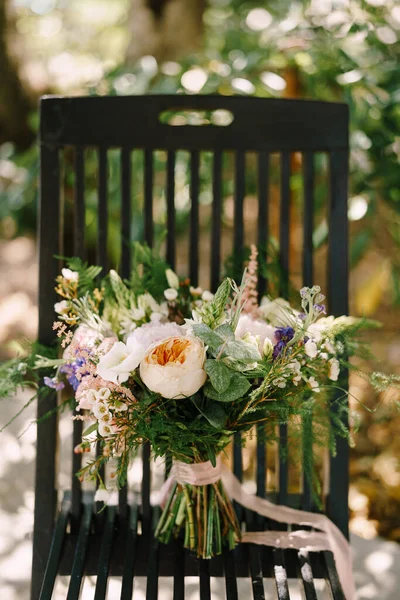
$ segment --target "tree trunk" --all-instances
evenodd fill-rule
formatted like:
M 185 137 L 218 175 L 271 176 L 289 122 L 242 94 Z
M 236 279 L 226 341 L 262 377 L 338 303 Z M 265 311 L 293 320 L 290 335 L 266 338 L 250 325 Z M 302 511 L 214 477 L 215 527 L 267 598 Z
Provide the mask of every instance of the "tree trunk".
M 203 34 L 203 14 L 205 6 L 205 0 L 132 0 L 130 14 L 128 20 L 128 26 L 131 33 L 131 40 L 126 55 L 126 64 L 131 64 L 139 58 L 146 55 L 153 55 L 158 62 L 176 60 L 187 54 L 196 51 L 201 45 Z
M 7 41 L 8 25 L 6 0 L 0 0 L 0 143 L 7 141 L 14 142 L 19 149 L 24 149 L 30 146 L 35 138 L 35 134 L 30 127 L 28 121 L 29 113 L 32 108 L 31 103 L 27 95 L 19 78 L 16 64 L 9 53 Z

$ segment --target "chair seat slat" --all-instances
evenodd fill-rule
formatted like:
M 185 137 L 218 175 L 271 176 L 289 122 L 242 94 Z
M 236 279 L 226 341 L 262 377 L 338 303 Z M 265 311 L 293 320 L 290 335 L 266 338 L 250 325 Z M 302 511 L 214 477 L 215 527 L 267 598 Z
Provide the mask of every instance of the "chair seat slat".
M 281 549 L 277 548 L 272 550 L 273 562 L 273 567 L 276 586 L 277 592 L 278 600 L 290 600 L 290 596 L 289 591 L 287 574 L 285 565 L 284 554 Z
M 333 556 L 331 552 L 327 551 L 322 553 L 325 562 L 326 574 L 326 580 L 330 587 L 332 594 L 334 600 L 346 600 L 344 595 L 342 589 L 338 576 Z
M 66 600 L 78 600 L 80 593 L 84 570 L 89 537 L 90 527 L 92 519 L 92 505 L 88 503 L 84 505 L 84 507 L 76 548 L 71 573 L 71 577 Z
M 158 596 L 159 578 L 159 541 L 152 535 L 148 537 L 148 542 L 150 546 L 149 550 L 147 582 L 146 591 L 146 600 L 157 600 Z M 153 512 L 153 532 L 155 531 L 161 512 L 159 507 L 154 507 Z
M 114 532 L 116 512 L 115 507 L 110 506 L 106 509 L 107 514 L 102 538 L 95 591 L 94 600 L 105 600 L 106 598 L 108 580 Z
M 304 550 L 298 552 L 299 567 L 298 570 L 302 582 L 305 598 L 307 600 L 317 600 L 317 596 L 315 588 L 312 570 L 308 552 Z
M 234 552 L 229 550 L 225 548 L 223 551 L 224 569 L 225 578 L 226 600 L 238 600 L 238 591 L 236 573 L 235 563 L 234 556 Z
M 42 587 L 39 600 L 51 600 L 59 565 L 68 522 L 70 506 L 70 500 L 64 498 L 55 528 L 48 562 L 46 568 Z
M 205 559 L 198 559 L 199 579 L 200 596 L 201 600 L 211 600 L 210 571 L 209 573 L 210 561 Z
M 137 534 L 138 512 L 138 508 L 135 502 L 130 509 L 130 513 L 129 524 L 126 531 L 126 538 L 122 579 L 121 593 L 120 600 L 131 600 L 133 595 L 134 579 L 134 571 L 136 556 Z
M 185 549 L 182 543 L 181 539 L 176 540 L 174 545 L 175 553 L 174 577 L 173 590 L 173 600 L 184 600 L 185 596 Z

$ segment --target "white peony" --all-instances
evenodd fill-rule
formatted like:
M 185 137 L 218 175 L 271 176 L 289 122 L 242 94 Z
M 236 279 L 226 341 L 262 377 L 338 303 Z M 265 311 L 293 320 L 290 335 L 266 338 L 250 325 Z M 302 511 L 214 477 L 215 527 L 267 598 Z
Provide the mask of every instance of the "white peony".
M 272 343 L 274 340 L 275 328 L 264 321 L 260 319 L 255 319 L 246 314 L 242 314 L 239 319 L 237 327 L 235 331 L 235 336 L 237 339 L 241 339 L 248 333 L 259 337 L 259 349 L 262 350 L 266 339 L 270 340 Z
M 309 339 L 305 344 L 304 346 L 305 352 L 310 358 L 315 358 L 318 352 L 317 344 L 311 339 Z
M 79 273 L 75 271 L 73 271 L 67 268 L 63 268 L 61 272 L 64 279 L 68 281 L 70 281 L 77 282 L 79 278 Z
M 277 298 L 273 300 L 267 297 L 263 297 L 259 308 L 259 312 L 262 317 L 268 321 L 280 326 L 288 325 L 292 325 L 294 317 L 298 315 L 299 313 L 291 308 L 290 303 L 286 300 L 282 298 Z
M 96 369 L 96 373 L 106 381 L 110 381 L 117 384 L 121 384 L 127 380 L 132 372 L 138 367 L 140 362 L 144 356 L 146 349 L 140 344 L 130 343 L 131 335 L 125 345 L 123 342 L 116 342 L 112 347 L 110 351 L 101 357 Z
M 165 273 L 169 287 L 172 288 L 179 289 L 179 279 L 178 277 L 172 269 L 166 269 Z
M 153 392 L 160 393 L 163 397 L 178 399 L 190 396 L 197 392 L 205 383 L 207 376 L 204 367 L 206 352 L 204 345 L 199 339 L 195 338 L 174 336 L 152 346 L 140 364 L 140 375 L 145 385 Z
M 138 344 L 144 347 L 145 351 L 146 351 L 154 344 L 172 336 L 181 336 L 185 335 L 184 329 L 176 323 L 168 322 L 167 323 L 151 322 L 152 323 L 145 324 L 135 329 L 129 336 L 126 343 L 131 346 Z
M 329 371 L 328 375 L 329 379 L 333 381 L 337 381 L 340 373 L 340 366 L 339 361 L 335 358 L 331 358 L 329 361 Z

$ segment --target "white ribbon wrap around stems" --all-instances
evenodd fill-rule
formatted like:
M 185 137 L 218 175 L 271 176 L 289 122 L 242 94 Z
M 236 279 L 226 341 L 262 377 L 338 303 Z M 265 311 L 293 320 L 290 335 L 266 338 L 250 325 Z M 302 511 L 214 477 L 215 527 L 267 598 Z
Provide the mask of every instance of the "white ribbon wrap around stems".
M 163 505 L 166 501 L 174 481 L 180 483 L 200 486 L 212 484 L 221 480 L 229 497 L 246 508 L 274 521 L 299 526 L 311 527 L 319 531 L 298 530 L 290 532 L 280 531 L 271 531 L 243 532 L 241 542 L 258 544 L 272 547 L 313 551 L 323 551 L 328 550 L 333 553 L 339 578 L 346 600 L 355 600 L 356 596 L 352 572 L 352 563 L 351 550 L 348 542 L 336 525 L 325 515 L 295 509 L 281 505 L 276 505 L 263 498 L 247 493 L 239 481 L 232 472 L 223 465 L 219 457 L 214 468 L 210 461 L 194 464 L 188 464 L 178 461 L 174 461 L 170 474 L 157 497 L 156 504 Z

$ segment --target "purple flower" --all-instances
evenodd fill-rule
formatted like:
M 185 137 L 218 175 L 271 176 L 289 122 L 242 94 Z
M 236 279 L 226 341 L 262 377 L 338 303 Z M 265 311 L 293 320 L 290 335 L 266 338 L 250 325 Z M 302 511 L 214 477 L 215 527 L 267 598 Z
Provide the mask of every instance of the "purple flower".
M 65 386 L 64 382 L 59 381 L 55 378 L 52 378 L 45 376 L 43 380 L 45 385 L 50 388 L 54 389 L 58 391 L 62 390 Z
M 75 361 L 61 366 L 59 371 L 65 374 L 68 381 L 72 387 L 74 391 L 76 391 L 81 381 L 76 376 L 77 371 L 85 364 L 85 360 L 82 358 L 77 358 Z
M 314 304 L 314 310 L 317 312 L 324 314 L 326 314 L 326 309 L 325 305 L 321 304 Z
M 274 347 L 273 354 L 273 358 L 276 359 L 280 355 L 287 344 L 293 337 L 295 333 L 293 327 L 280 327 L 275 330 L 274 336 L 277 343 Z

